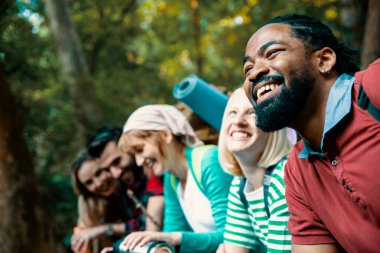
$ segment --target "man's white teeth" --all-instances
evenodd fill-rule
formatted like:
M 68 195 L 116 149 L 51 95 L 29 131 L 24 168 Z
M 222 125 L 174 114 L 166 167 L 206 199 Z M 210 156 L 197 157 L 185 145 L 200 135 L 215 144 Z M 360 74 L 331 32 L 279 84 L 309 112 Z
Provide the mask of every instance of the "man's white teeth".
M 241 138 L 247 138 L 248 136 L 248 134 L 247 133 L 239 132 L 233 132 L 232 135 L 233 138 L 238 138 L 236 139 Z
M 262 87 L 259 90 L 258 88 L 257 94 L 257 98 L 259 98 L 265 94 L 267 90 L 268 91 L 273 91 L 277 85 L 273 84 L 270 84 L 266 85 Z

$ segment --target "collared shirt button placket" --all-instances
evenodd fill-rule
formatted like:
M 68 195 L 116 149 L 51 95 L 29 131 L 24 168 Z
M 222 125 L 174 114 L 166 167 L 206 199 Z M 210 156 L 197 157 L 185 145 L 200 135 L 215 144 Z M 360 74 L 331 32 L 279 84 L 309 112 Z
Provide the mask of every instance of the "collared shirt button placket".
M 354 192 L 353 191 L 350 185 L 347 184 L 344 186 L 346 190 L 350 193 Z M 356 200 L 356 202 L 357 202 L 357 201 Z
M 346 181 L 342 178 L 340 176 L 340 180 L 337 181 L 340 181 L 342 185 L 345 189 L 347 191 L 350 193 L 354 192 L 353 191 L 350 185 L 346 184 Z M 334 167 L 337 167 L 338 163 L 339 162 L 335 159 L 331 161 L 331 165 Z
M 352 187 L 350 185 L 346 184 L 345 180 L 343 179 L 340 180 L 340 181 L 342 185 L 343 187 L 344 185 L 344 189 L 350 193 L 354 192 L 353 191 Z M 334 167 L 336 167 L 338 163 L 339 162 L 335 159 L 331 161 L 331 165 Z
M 343 186 L 345 186 L 345 181 L 342 177 L 341 174 L 342 176 L 341 172 L 341 168 L 339 168 L 337 167 L 338 163 L 339 162 L 335 159 L 331 160 L 332 159 L 328 159 L 333 169 L 335 177 L 336 177 L 337 182 Z

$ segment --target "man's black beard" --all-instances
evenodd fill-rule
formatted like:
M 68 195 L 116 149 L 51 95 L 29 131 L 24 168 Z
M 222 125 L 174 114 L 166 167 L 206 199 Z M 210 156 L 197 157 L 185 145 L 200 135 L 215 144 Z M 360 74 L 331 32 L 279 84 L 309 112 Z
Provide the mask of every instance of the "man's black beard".
M 291 79 L 290 77 L 289 85 L 290 89 L 289 90 L 283 82 L 280 93 L 270 98 L 255 106 L 255 110 L 257 117 L 256 126 L 266 132 L 275 131 L 288 126 L 296 119 L 306 104 L 309 96 L 314 86 L 315 80 L 306 67 L 302 67 L 300 71 L 290 73 Z

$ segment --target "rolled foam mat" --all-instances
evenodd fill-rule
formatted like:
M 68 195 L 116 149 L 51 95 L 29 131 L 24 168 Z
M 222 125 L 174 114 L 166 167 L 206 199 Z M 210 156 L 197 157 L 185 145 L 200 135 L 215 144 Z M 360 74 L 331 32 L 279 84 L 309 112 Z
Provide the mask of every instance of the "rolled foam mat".
M 173 91 L 173 96 L 177 99 L 185 104 L 192 109 L 193 112 L 218 131 L 220 131 L 223 115 L 227 102 L 229 97 L 202 79 L 195 75 L 190 75 L 179 83 L 174 86 Z

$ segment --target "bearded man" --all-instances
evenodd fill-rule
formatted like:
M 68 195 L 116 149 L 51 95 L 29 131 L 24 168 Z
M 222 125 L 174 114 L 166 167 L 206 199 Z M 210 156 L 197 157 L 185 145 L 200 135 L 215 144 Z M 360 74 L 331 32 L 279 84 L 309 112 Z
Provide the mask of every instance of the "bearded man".
M 380 110 L 380 60 L 375 61 L 366 70 L 359 72 L 351 56 L 357 51 L 339 42 L 330 29 L 318 20 L 304 15 L 292 14 L 271 19 L 252 35 L 247 45 L 244 59 L 245 91 L 255 109 L 258 127 L 265 131 L 272 131 L 287 127 L 295 129 L 303 139 L 294 146 L 285 168 L 286 198 L 291 215 L 287 226 L 292 235 L 292 252 L 380 252 L 380 164 L 376 161 L 380 153 L 380 124 L 376 117 L 376 111 Z M 364 100 L 358 98 L 360 93 Z

